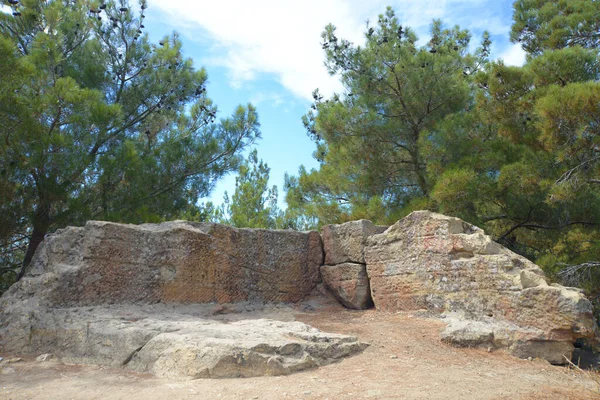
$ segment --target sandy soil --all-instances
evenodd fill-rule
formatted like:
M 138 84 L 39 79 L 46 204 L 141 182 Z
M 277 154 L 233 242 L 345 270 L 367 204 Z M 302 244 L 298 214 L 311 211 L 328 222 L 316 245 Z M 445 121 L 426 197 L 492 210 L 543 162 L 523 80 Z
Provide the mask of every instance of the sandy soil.
M 600 399 L 600 376 L 579 373 L 538 360 L 530 361 L 517 359 L 499 351 L 489 353 L 485 350 L 453 348 L 440 342 L 438 333 L 442 323 L 435 320 L 420 318 L 407 313 L 387 314 L 374 311 L 357 312 L 330 307 L 308 312 L 290 311 L 297 319 L 325 331 L 355 335 L 371 345 L 364 353 L 318 369 L 286 376 L 237 379 L 176 381 L 95 366 L 81 366 L 26 360 L 5 365 L 9 373 L 0 373 L 0 399 L 170 399 L 438 399 Z M 252 312 L 242 316 L 253 319 Z

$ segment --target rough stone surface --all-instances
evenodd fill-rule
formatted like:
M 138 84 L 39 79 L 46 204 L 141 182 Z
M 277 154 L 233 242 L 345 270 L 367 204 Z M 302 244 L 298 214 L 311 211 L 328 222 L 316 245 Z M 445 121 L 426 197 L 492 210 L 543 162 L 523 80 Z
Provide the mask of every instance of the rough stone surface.
M 325 265 L 334 265 L 348 262 L 365 264 L 364 255 L 364 247 L 369 236 L 385 231 L 386 227 L 374 225 L 371 221 L 365 220 L 359 220 L 337 225 L 327 225 L 322 228 L 321 233 L 325 255 Z
M 364 264 L 348 263 L 343 263 L 336 265 L 325 265 L 321 267 L 321 274 L 323 281 L 337 300 L 346 307 L 352 309 L 367 309 L 373 307 L 368 278 L 366 272 L 366 268 Z
M 320 233 L 231 228 L 216 224 L 202 224 L 179 221 L 159 224 L 129 225 L 91 221 L 82 228 L 67 228 L 49 236 L 38 249 L 26 276 L 10 288 L 0 300 L 0 349 L 4 352 L 35 355 L 50 352 L 62 361 L 120 366 L 161 376 L 188 377 L 239 377 L 286 374 L 326 364 L 360 351 L 366 347 L 353 337 L 323 333 L 299 322 L 257 318 L 255 314 L 232 320 L 231 315 L 266 304 L 296 303 L 306 298 L 320 282 L 319 268 L 324 261 Z
M 453 313 L 445 315 L 448 324 L 441 334 L 442 341 L 461 347 L 483 347 L 489 350 L 505 348 L 514 355 L 523 358 L 539 358 L 544 359 L 554 364 L 564 364 L 574 350 L 573 342 L 567 341 L 541 340 L 537 339 L 544 336 L 544 332 L 539 329 L 521 326 L 504 321 L 495 320 L 490 317 L 484 317 L 480 320 L 467 320 Z
M 458 219 L 429 212 L 415 212 L 387 229 L 363 220 L 324 227 L 322 233 L 282 231 L 238 229 L 210 223 L 171 222 L 160 224 L 129 225 L 92 221 L 82 228 L 66 228 L 48 237 L 38 249 L 26 276 L 0 298 L 0 351 L 38 355 L 48 351 L 62 360 L 119 366 L 164 376 L 223 377 L 285 374 L 328 363 L 365 348 L 355 338 L 321 333 L 305 325 L 266 317 L 230 318 L 240 313 L 240 307 L 302 301 L 318 285 L 321 277 L 339 302 L 350 308 L 366 308 L 372 300 L 378 309 L 386 311 L 423 311 L 446 319 L 448 326 L 442 334 L 443 341 L 458 345 L 506 348 L 519 357 L 539 357 L 559 364 L 571 355 L 575 339 L 594 337 L 596 327 L 590 302 L 576 289 L 547 284 L 541 268 L 492 241 L 482 230 Z
M 84 228 L 67 228 L 49 236 L 36 253 L 28 275 L 22 281 L 10 288 L 7 297 L 31 297 L 34 292 L 42 304 L 54 306 L 73 306 L 132 303 L 198 303 L 213 302 L 224 303 L 244 301 L 297 302 L 309 294 L 319 281 L 319 268 L 324 260 L 319 232 L 301 232 L 252 229 L 237 229 L 217 224 L 177 221 L 159 224 L 129 225 L 95 221 L 89 221 Z
M 540 267 L 494 242 L 482 230 L 461 220 L 426 211 L 412 213 L 381 234 L 370 236 L 365 247 L 365 257 L 372 295 L 376 308 L 387 311 L 414 310 L 424 309 L 438 313 L 458 312 L 462 321 L 480 321 L 465 331 L 451 329 L 445 333 L 446 340 L 451 342 L 489 346 L 490 341 L 496 346 L 507 347 L 519 357 L 542 357 L 552 362 L 564 362 L 563 355 L 570 358 L 573 343 L 577 338 L 594 336 L 596 327 L 590 302 L 577 290 L 556 285 L 548 286 Z M 495 323 L 479 324 L 491 318 Z
M 53 358 L 52 354 L 48 353 L 44 353 L 46 354 L 42 354 L 36 357 L 36 361 L 39 362 L 46 362 L 52 359 Z
M 243 311 L 244 305 L 232 305 L 232 314 L 225 316 L 212 316 L 213 305 L 156 305 L 137 306 L 128 305 L 37 310 L 31 310 L 11 324 L 9 335 L 3 337 L 3 351 L 33 354 L 51 350 L 62 362 L 105 365 L 152 373 L 158 376 L 188 378 L 223 378 L 286 374 L 328 364 L 361 351 L 367 346 L 351 336 L 324 333 L 301 322 L 285 320 L 279 322 L 276 315 L 266 313 L 264 318 L 256 318 L 256 314 L 246 315 Z

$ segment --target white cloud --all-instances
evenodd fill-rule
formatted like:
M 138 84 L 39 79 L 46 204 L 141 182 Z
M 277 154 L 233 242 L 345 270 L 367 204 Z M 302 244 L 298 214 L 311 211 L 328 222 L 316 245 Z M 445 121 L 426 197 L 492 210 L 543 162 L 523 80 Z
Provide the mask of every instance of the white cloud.
M 505 65 L 514 66 L 522 66 L 526 61 L 526 52 L 522 49 L 520 44 L 513 44 L 508 47 L 504 52 L 499 55 L 499 58 L 504 60 Z
M 273 107 L 277 107 L 288 104 L 294 101 L 289 98 L 290 97 L 281 93 L 271 92 L 261 92 L 256 93 L 251 96 L 250 101 L 253 105 L 257 106 L 261 104 L 268 104 Z
M 190 0 L 155 0 L 153 4 L 157 6 L 177 20 L 195 24 L 218 43 L 213 49 L 208 62 L 226 67 L 230 70 L 233 84 L 253 79 L 260 73 L 275 74 L 282 85 L 298 96 L 309 98 L 312 91 L 318 85 L 326 94 L 339 88 L 337 81 L 329 77 L 323 65 L 323 56 L 320 44 L 320 34 L 327 23 L 332 22 L 337 26 L 341 36 L 359 41 L 364 24 L 362 13 L 353 8 L 347 0 L 307 0 L 300 2 L 270 0 L 202 2 Z
M 281 84 L 295 95 L 307 99 L 311 99 L 311 92 L 318 87 L 326 96 L 341 89 L 340 83 L 333 77 L 329 76 L 323 64 L 324 60 L 320 35 L 326 25 L 331 22 L 337 27 L 339 36 L 357 43 L 362 43 L 366 19 L 376 20 L 376 16 L 384 11 L 387 4 L 391 4 L 397 13 L 401 23 L 414 29 L 421 37 L 425 37 L 432 19 L 441 18 L 449 24 L 459 24 L 465 28 L 488 29 L 493 34 L 506 33 L 508 28 L 487 6 L 497 0 L 315 0 L 293 1 L 271 0 L 225 0 L 208 2 L 193 0 L 153 0 L 151 4 L 167 14 L 173 24 L 196 40 L 210 44 L 210 54 L 202 60 L 203 64 L 224 66 L 229 70 L 231 86 L 238 87 L 262 74 L 273 74 Z M 464 11 L 469 8 L 477 8 L 480 17 L 468 19 Z

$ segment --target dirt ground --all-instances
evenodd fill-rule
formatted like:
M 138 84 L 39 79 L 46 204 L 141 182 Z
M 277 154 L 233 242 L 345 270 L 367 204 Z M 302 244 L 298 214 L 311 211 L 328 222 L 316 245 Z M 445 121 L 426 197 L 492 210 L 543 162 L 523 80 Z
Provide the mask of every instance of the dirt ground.
M 96 366 L 64 365 L 53 361 L 40 363 L 33 360 L 26 360 L 5 365 L 9 373 L 0 374 L 0 399 L 129 399 L 332 399 L 596 399 L 600 399 L 600 377 L 555 366 L 539 360 L 520 360 L 499 351 L 489 353 L 485 350 L 453 348 L 440 342 L 438 333 L 443 324 L 435 320 L 420 318 L 408 313 L 388 314 L 375 311 L 351 311 L 335 308 L 304 312 L 295 311 L 295 318 L 325 331 L 355 335 L 371 345 L 363 353 L 334 364 L 289 376 L 236 379 L 176 381 Z

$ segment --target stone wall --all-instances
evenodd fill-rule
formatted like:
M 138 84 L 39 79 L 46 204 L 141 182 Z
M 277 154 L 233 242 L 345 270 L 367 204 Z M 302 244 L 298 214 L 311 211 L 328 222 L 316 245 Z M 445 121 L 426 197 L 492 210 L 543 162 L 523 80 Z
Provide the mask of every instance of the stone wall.
M 420 210 L 411 214 L 390 227 L 379 227 L 365 220 L 323 227 L 321 233 L 232 228 L 216 224 L 177 221 L 159 224 L 129 225 L 91 221 L 81 228 L 65 228 L 48 237 L 37 251 L 27 275 L 0 299 L 0 337 L 16 334 L 34 324 L 25 311 L 116 304 L 165 304 L 299 302 L 308 296 L 321 280 L 344 307 L 355 309 L 374 307 L 383 311 L 417 311 L 444 318 L 448 325 L 442 335 L 442 340 L 459 345 L 505 348 L 520 357 L 541 357 L 555 363 L 562 363 L 570 355 L 575 339 L 595 337 L 596 328 L 591 305 L 579 290 L 548 284 L 540 267 L 496 243 L 480 229 L 458 219 Z M 36 322 L 39 326 L 56 324 Z M 37 318 L 45 318 L 40 311 Z
M 310 293 L 319 281 L 319 268 L 323 260 L 322 244 L 318 233 L 253 229 L 237 229 L 217 224 L 177 221 L 159 224 L 129 225 L 95 221 L 89 221 L 84 228 L 68 228 L 49 236 L 37 252 L 25 281 L 35 282 L 37 277 L 46 276 L 39 290 L 45 292 L 42 296 L 49 305 L 57 307 L 130 303 L 227 303 L 244 301 L 299 302 Z M 10 290 L 18 290 L 20 283 Z
M 480 229 L 457 218 L 449 217 L 427 211 L 412 212 L 382 233 L 357 228 L 368 224 L 352 222 L 343 225 L 326 227 L 323 232 L 349 232 L 354 239 L 350 240 L 340 233 L 335 240 L 356 243 L 353 253 L 363 255 L 373 303 L 378 310 L 395 312 L 400 311 L 421 311 L 444 318 L 449 325 L 442 334 L 443 340 L 458 345 L 492 348 L 506 348 L 519 357 L 540 357 L 555 363 L 563 363 L 573 350 L 573 342 L 579 338 L 593 338 L 596 330 L 591 304 L 578 289 L 548 284 L 542 270 L 535 264 L 496 243 Z M 327 244 L 332 235 L 323 235 L 325 248 L 340 248 L 341 244 Z

